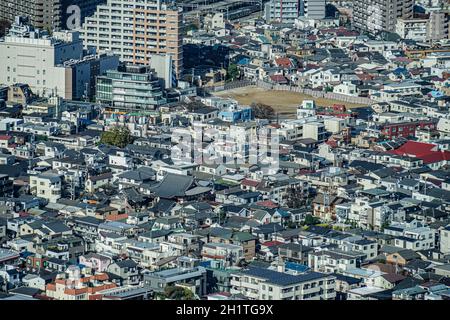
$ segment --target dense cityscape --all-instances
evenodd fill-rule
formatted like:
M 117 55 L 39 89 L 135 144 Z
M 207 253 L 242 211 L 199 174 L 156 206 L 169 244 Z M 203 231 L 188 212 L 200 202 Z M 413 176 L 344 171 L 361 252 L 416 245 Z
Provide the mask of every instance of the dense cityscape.
M 0 300 L 221 300 L 450 300 L 450 0 L 0 0 Z

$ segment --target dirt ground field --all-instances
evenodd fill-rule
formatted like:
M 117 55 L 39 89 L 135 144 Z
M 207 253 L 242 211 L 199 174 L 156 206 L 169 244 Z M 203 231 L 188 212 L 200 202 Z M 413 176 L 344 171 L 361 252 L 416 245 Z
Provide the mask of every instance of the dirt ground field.
M 296 111 L 296 107 L 304 100 L 314 100 L 318 106 L 330 106 L 333 104 L 344 104 L 349 108 L 364 106 L 363 104 L 352 104 L 339 101 L 320 98 L 315 98 L 311 96 L 299 93 L 284 91 L 267 90 L 254 86 L 250 86 L 214 93 L 217 96 L 235 99 L 241 104 L 245 105 L 249 105 L 253 102 L 266 104 L 272 106 L 279 115 L 290 118 L 291 117 L 295 117 Z

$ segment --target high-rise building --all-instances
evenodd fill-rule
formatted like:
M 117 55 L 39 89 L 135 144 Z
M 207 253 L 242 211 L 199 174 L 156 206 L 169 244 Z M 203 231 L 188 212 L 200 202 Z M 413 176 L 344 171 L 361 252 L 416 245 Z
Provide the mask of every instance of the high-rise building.
M 97 5 L 106 2 L 106 0 L 20 0 L 0 0 L 0 20 L 5 20 L 13 23 L 16 16 L 24 16 L 29 18 L 30 22 L 34 27 L 44 29 L 55 30 L 70 29 L 72 19 L 68 19 L 74 14 L 79 12 L 80 24 L 83 22 L 85 17 L 94 14 Z M 78 9 L 73 10 L 76 5 Z M 67 25 L 68 21 L 70 25 Z
M 122 111 L 122 112 L 151 110 L 161 105 L 166 103 L 160 84 L 160 81 L 153 70 L 149 66 L 129 65 L 124 65 L 114 70 L 108 70 L 104 76 L 97 77 L 96 96 L 96 101 L 102 104 L 109 105 L 113 111 Z
M 98 6 L 97 10 L 93 16 L 86 18 L 82 28 L 82 37 L 87 47 L 91 46 L 96 48 L 100 52 L 109 50 L 119 55 L 122 61 L 135 64 L 149 65 L 153 54 L 166 54 L 171 56 L 177 76 L 181 73 L 183 64 L 181 28 L 182 24 L 182 9 L 169 0 L 108 0 L 106 4 Z
M 264 13 L 266 21 L 279 21 L 285 23 L 294 23 L 296 18 L 302 17 L 306 17 L 312 19 L 323 19 L 325 16 L 325 0 L 270 0 L 265 6 L 265 13 Z
M 89 98 L 95 94 L 95 77 L 108 69 L 116 68 L 119 62 L 118 57 L 110 54 L 97 55 L 93 52 L 84 52 L 82 42 L 79 38 L 79 32 L 73 31 L 66 31 L 54 32 L 51 37 L 47 32 L 28 25 L 18 16 L 16 21 L 12 26 L 7 36 L 0 40 L 0 83 L 11 85 L 20 82 L 28 84 L 35 95 L 43 96 L 58 95 L 66 99 L 76 99 Z
M 398 18 L 411 19 L 413 15 L 413 8 L 414 0 L 355 0 L 353 3 L 353 26 L 355 29 L 373 34 L 377 34 L 383 31 L 395 32 L 397 20 Z

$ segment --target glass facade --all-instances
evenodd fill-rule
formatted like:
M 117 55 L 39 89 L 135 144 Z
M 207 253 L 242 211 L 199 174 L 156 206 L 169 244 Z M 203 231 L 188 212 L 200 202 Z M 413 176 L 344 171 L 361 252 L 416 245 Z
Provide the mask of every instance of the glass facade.
M 152 70 L 147 67 L 128 66 L 118 70 L 110 70 L 103 76 L 97 78 L 97 86 L 96 99 L 98 103 L 106 104 L 118 111 L 127 111 L 153 109 L 166 103 L 166 99 L 163 96 L 163 92 L 158 79 L 155 75 Z

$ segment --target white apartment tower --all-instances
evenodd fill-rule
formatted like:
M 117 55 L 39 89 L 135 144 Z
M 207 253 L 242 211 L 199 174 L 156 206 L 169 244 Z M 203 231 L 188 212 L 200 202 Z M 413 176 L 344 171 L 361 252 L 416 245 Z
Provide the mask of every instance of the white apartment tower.
M 99 5 L 94 15 L 86 18 L 81 31 L 85 46 L 97 48 L 97 52 L 111 51 L 118 55 L 122 61 L 135 64 L 149 65 L 153 54 L 166 54 L 171 56 L 177 76 L 182 72 L 182 39 L 181 35 L 182 15 L 182 9 L 176 6 L 173 1 L 167 0 L 108 0 L 105 5 Z
M 297 18 L 301 17 L 305 17 L 311 19 L 323 19 L 325 16 L 325 7 L 326 5 L 325 0 L 269 0 L 265 5 L 265 9 L 264 14 L 266 21 L 279 21 L 285 23 L 294 23 Z

